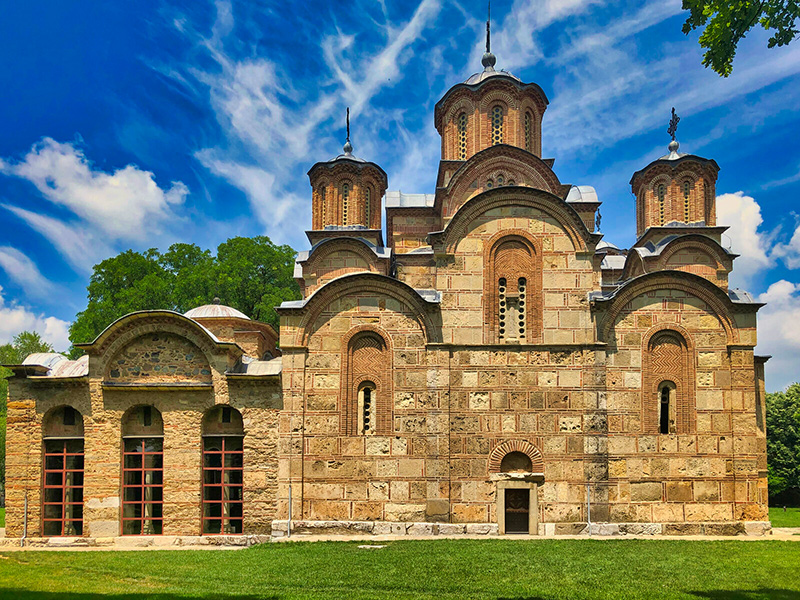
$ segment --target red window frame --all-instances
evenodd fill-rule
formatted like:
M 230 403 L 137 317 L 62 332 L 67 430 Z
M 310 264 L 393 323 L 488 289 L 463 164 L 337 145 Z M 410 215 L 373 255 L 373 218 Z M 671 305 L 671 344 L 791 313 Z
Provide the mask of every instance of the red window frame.
M 81 536 L 83 531 L 84 438 L 44 438 L 42 489 L 42 537 L 69 536 Z M 47 516 L 56 514 L 59 516 Z
M 207 535 L 226 535 L 243 533 L 243 435 L 208 435 L 203 438 L 202 534 Z
M 159 535 L 163 533 L 163 438 L 157 436 L 123 437 L 121 535 Z M 153 446 L 159 449 L 152 450 Z

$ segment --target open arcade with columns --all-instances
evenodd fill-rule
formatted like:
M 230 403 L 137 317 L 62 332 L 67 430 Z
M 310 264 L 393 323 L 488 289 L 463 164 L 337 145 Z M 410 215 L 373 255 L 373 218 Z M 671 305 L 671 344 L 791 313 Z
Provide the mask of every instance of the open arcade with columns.
M 542 150 L 542 120 L 549 101 L 541 88 L 495 68 L 495 56 L 486 52 L 482 71 L 452 87 L 434 107 L 434 125 L 442 137 L 441 156 L 434 194 L 387 192 L 387 175 L 378 164 L 354 156 L 349 137 L 341 154 L 310 169 L 312 221 L 308 250 L 298 253 L 295 270 L 303 298 L 280 306 L 280 333 L 217 301 L 182 314 L 160 310 L 132 313 L 110 325 L 75 362 L 57 354 L 33 355 L 13 368 L 8 406 L 7 481 L 7 536 L 13 538 L 238 535 L 285 535 L 289 520 L 294 531 L 385 533 L 579 533 L 591 526 L 605 533 L 762 533 L 768 529 L 763 357 L 755 356 L 757 304 L 747 292 L 727 287 L 735 256 L 726 248 L 715 215 L 716 161 L 681 153 L 674 136 L 667 153 L 632 175 L 638 241 L 627 251 L 605 241 L 598 231 L 600 202 L 593 188 L 562 183 Z

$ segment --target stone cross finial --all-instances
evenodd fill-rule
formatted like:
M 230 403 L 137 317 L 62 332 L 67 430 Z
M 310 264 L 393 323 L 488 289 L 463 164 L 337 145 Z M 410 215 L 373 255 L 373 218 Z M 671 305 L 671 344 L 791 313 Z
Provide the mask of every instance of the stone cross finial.
M 680 118 L 676 114 L 675 109 L 676 108 L 672 107 L 671 118 L 667 132 L 670 134 L 672 141 L 675 141 L 677 128 Z
M 347 107 L 346 112 L 346 142 L 350 142 L 350 116 L 349 107 Z

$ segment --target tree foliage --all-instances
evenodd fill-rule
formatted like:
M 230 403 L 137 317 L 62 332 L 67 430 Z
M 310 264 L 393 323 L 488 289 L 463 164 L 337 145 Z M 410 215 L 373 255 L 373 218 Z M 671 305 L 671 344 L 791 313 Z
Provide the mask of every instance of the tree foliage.
M 232 238 L 218 246 L 216 255 L 193 244 L 174 244 L 163 254 L 154 248 L 142 253 L 129 250 L 95 265 L 88 288 L 88 307 L 78 314 L 70 329 L 70 339 L 73 344 L 91 342 L 106 327 L 120 317 L 131 312 L 150 309 L 167 309 L 184 312 L 197 306 L 210 303 L 217 296 L 223 304 L 234 307 L 254 319 L 268 323 L 277 329 L 279 322 L 275 307 L 285 300 L 294 300 L 300 297 L 299 287 L 293 278 L 294 250 L 286 245 L 275 245 L 265 235 L 251 238 L 240 237 Z M 73 349 L 72 357 L 81 354 Z
M 52 346 L 42 340 L 38 333 L 25 331 L 15 336 L 10 344 L 0 345 L 0 364 L 20 364 L 29 354 L 43 352 L 53 352 Z M 7 378 L 13 374 L 10 370 L 0 367 L 0 483 L 5 482 L 5 449 L 7 402 L 8 385 Z
M 767 394 L 766 404 L 767 412 L 767 454 L 769 474 L 769 492 L 771 497 L 778 496 L 791 489 L 800 490 L 800 384 L 794 383 L 786 391 Z
M 800 18 L 800 2 L 794 0 L 683 0 L 682 8 L 689 11 L 689 15 L 681 30 L 686 34 L 700 27 L 705 27 L 698 41 L 705 51 L 702 63 L 724 77 L 730 76 L 738 44 L 754 26 L 759 25 L 764 29 L 773 33 L 768 42 L 768 48 L 786 45 L 798 35 L 798 18 Z

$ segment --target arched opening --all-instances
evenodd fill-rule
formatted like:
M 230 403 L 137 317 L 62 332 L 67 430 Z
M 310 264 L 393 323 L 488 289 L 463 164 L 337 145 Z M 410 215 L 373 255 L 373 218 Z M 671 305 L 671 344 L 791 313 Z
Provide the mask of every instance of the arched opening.
M 533 119 L 530 111 L 526 111 L 524 115 L 524 131 L 525 149 L 529 152 L 533 153 Z
M 358 390 L 358 403 L 359 425 L 358 430 L 361 435 L 375 434 L 375 420 L 374 410 L 377 400 L 375 383 L 368 381 L 360 384 Z
M 491 145 L 495 145 L 503 143 L 504 139 L 504 111 L 502 105 L 495 105 L 491 110 L 490 114 L 491 136 Z
M 160 412 L 151 405 L 132 407 L 123 417 L 122 424 L 123 449 L 122 490 L 122 535 L 158 535 L 163 533 L 163 420 Z
M 658 411 L 659 433 L 664 434 L 675 433 L 675 414 L 676 384 L 670 381 L 663 381 L 658 388 Z
M 84 433 L 83 418 L 80 412 L 69 406 L 63 406 L 51 410 L 45 417 L 43 424 L 43 485 L 42 508 L 42 535 L 46 537 L 55 536 L 79 536 L 83 534 L 83 491 L 84 469 Z
M 467 156 L 467 117 L 466 112 L 461 112 L 457 119 L 458 133 L 458 156 L 459 160 L 466 160 Z
M 202 534 L 241 534 L 243 530 L 243 443 L 244 435 L 243 420 L 240 412 L 231 406 L 223 405 L 213 407 L 205 413 L 202 424 L 203 444 L 203 467 Z
M 349 224 L 349 209 L 350 187 L 350 183 L 343 183 L 341 187 L 342 207 L 342 225 L 345 226 Z
M 525 453 L 518 451 L 513 451 L 504 456 L 501 462 L 500 471 L 506 473 L 528 473 L 532 471 L 532 462 L 530 457 Z
M 343 349 L 347 358 L 343 362 L 342 413 L 342 427 L 344 435 L 371 435 L 384 433 L 391 429 L 391 391 L 391 356 L 387 341 L 377 331 L 360 331 L 347 341 Z
M 657 187 L 656 193 L 658 200 L 659 221 L 659 225 L 663 225 L 665 222 L 665 207 L 666 189 L 664 184 L 659 184 Z
M 526 343 L 536 335 L 533 308 L 528 299 L 529 282 L 537 280 L 537 262 L 534 249 L 525 239 L 515 236 L 509 236 L 494 245 L 489 256 L 490 263 L 487 272 L 492 278 L 492 288 L 487 287 L 486 301 L 491 309 L 486 316 L 486 323 L 489 328 L 487 339 L 491 342 Z

